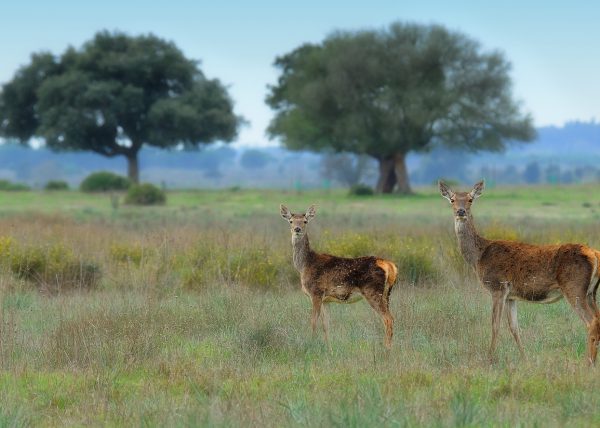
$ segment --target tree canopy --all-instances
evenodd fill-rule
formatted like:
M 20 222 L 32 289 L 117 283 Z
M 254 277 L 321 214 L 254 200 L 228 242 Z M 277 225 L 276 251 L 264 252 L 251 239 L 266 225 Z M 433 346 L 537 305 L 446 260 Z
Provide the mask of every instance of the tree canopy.
M 0 134 L 27 142 L 33 137 L 41 137 L 49 148 L 56 150 L 89 150 L 109 157 L 122 156 L 127 157 L 129 177 L 136 183 L 139 177 L 138 153 L 144 144 L 162 148 L 178 147 L 194 147 L 220 140 L 227 142 L 235 138 L 242 119 L 234 114 L 232 101 L 223 85 L 216 79 L 205 78 L 196 61 L 186 58 L 174 44 L 152 35 L 133 36 L 102 31 L 79 49 L 69 48 L 58 58 L 46 52 L 32 55 L 31 62 L 17 71 L 13 79 L 3 86 L 0 96 Z
M 270 137 L 279 137 L 289 149 L 331 150 L 371 155 L 379 162 L 380 175 L 377 186 L 379 192 L 391 192 L 397 184 L 399 192 L 411 192 L 405 161 L 406 154 L 412 151 L 426 151 L 438 144 L 471 150 L 502 150 L 508 140 L 530 141 L 535 135 L 530 116 L 521 112 L 520 106 L 512 97 L 509 63 L 500 52 L 484 52 L 477 42 L 463 34 L 450 31 L 441 26 L 396 23 L 381 31 L 335 32 L 319 44 L 305 44 L 274 60 L 280 72 L 278 83 L 270 87 L 266 102 L 277 112 L 268 129 Z

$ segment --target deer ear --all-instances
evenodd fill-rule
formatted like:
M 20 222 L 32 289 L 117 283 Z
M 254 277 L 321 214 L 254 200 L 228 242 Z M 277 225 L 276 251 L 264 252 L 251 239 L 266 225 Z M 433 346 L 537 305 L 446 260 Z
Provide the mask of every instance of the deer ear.
M 439 180 L 438 185 L 441 196 L 445 198 L 450 202 L 454 196 L 454 192 L 441 180 Z
M 315 217 L 316 213 L 316 208 L 314 204 L 307 209 L 307 210 L 305 214 L 305 217 L 307 221 L 311 221 L 310 220 Z
M 469 193 L 472 198 L 474 199 L 480 197 L 484 189 L 485 185 L 483 180 L 475 184 L 471 192 Z
M 283 218 L 287 220 L 291 219 L 292 215 L 292 214 L 288 208 L 285 205 L 281 204 L 280 205 L 280 213 Z

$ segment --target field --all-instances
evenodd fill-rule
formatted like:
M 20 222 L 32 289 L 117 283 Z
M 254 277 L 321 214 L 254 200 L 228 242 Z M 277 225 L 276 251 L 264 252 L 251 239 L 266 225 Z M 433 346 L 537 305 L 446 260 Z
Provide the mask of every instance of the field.
M 172 192 L 165 207 L 112 206 L 108 195 L 86 195 L 76 192 L 0 192 L 0 426 L 357 426 L 591 426 L 600 424 L 600 371 L 585 365 L 585 328 L 564 300 L 552 305 L 519 304 L 519 318 L 527 359 L 522 360 L 504 322 L 501 331 L 497 362 L 490 364 L 487 357 L 491 320 L 491 300 L 458 254 L 450 206 L 431 186 L 410 197 L 348 197 L 343 191 L 292 193 L 244 190 Z M 309 326 L 310 304 L 300 290 L 298 276 L 292 268 L 289 227 L 278 214 L 281 201 L 297 212 L 316 202 L 318 215 L 309 227 L 313 248 L 347 256 L 375 253 L 398 262 L 401 277 L 390 299 L 396 322 L 392 351 L 384 351 L 382 323 L 365 302 L 329 307 L 331 352 L 320 335 L 312 337 Z M 475 219 L 484 236 L 542 243 L 581 242 L 600 248 L 600 191 L 594 186 L 487 189 L 473 207 Z

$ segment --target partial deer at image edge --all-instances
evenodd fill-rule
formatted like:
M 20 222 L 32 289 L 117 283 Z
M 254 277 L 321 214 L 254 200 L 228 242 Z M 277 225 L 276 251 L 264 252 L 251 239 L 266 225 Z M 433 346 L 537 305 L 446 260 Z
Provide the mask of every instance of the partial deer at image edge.
M 480 282 L 492 295 L 492 337 L 489 351 L 490 359 L 494 358 L 499 327 L 505 306 L 508 326 L 523 356 L 524 352 L 519 332 L 516 301 L 550 304 L 559 301 L 563 296 L 586 325 L 588 332 L 587 355 L 589 364 L 594 364 L 600 339 L 600 314 L 596 301 L 596 295 L 600 281 L 598 269 L 600 254 L 597 250 L 581 244 L 536 245 L 504 240 L 489 240 L 479 235 L 475 227 L 470 209 L 473 201 L 481 195 L 484 187 L 484 182 L 478 182 L 470 192 L 454 192 L 440 180 L 439 187 L 441 195 L 449 201 L 453 210 L 455 223 L 455 230 L 460 250 L 467 263 L 473 267 Z

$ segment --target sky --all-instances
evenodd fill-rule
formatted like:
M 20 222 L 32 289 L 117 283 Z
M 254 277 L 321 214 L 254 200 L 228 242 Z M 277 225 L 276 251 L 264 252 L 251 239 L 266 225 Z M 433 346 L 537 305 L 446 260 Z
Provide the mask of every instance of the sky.
M 441 24 L 464 33 L 479 41 L 484 50 L 501 50 L 512 64 L 513 92 L 525 111 L 532 114 L 536 126 L 561 125 L 570 121 L 600 121 L 600 1 L 573 0 L 569 1 L 512 1 L 409 0 L 357 2 L 346 0 L 284 2 L 267 0 L 241 1 L 182 1 L 114 0 L 92 1 L 21 1 L 1 0 L 0 9 L 0 84 L 9 81 L 19 67 L 28 63 L 31 53 L 45 50 L 59 55 L 69 46 L 79 47 L 99 30 L 118 30 L 134 35 L 151 33 L 174 42 L 190 58 L 200 60 L 201 68 L 208 78 L 219 78 L 227 87 L 235 103 L 235 111 L 249 122 L 241 131 L 236 144 L 242 146 L 262 146 L 278 144 L 266 137 L 265 130 L 274 113 L 264 103 L 268 85 L 276 83 L 277 71 L 272 65 L 276 56 L 285 54 L 305 42 L 319 43 L 334 30 L 382 29 L 395 21 Z

